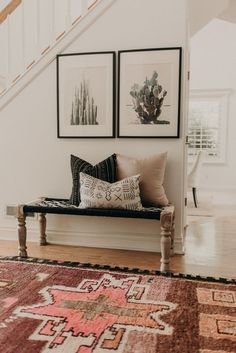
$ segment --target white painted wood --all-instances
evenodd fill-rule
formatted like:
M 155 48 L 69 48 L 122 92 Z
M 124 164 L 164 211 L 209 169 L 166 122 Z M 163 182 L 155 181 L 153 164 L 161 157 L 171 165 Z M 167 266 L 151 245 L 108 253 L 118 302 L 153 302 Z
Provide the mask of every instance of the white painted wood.
M 73 22 L 82 15 L 82 5 L 81 1 L 75 0 L 71 0 L 70 14 L 71 16 L 71 23 L 75 23 Z
M 50 7 L 51 11 L 51 29 L 50 38 L 49 38 L 51 43 L 53 43 L 55 39 L 55 20 L 56 16 L 55 11 L 55 7 L 56 1 L 58 4 L 58 1 L 54 0 L 51 0 L 51 4 L 49 3 L 48 3 Z
M 61 0 L 55 2 L 55 26 L 54 30 L 55 36 L 54 40 L 60 36 L 66 29 L 67 25 L 66 24 L 68 13 L 68 0 Z
M 0 46 L 1 50 L 0 59 L 0 70 L 1 80 L 0 84 L 1 86 L 1 90 L 3 89 L 3 85 L 5 89 L 5 83 L 6 85 L 5 79 L 8 75 L 8 22 L 6 19 L 0 26 Z
M 25 59 L 24 57 L 25 68 L 33 62 L 33 60 L 36 60 L 37 54 L 37 0 L 24 0 L 23 5 L 24 3 L 24 51 Z
M 7 19 L 1 27 L 0 40 L 6 44 L 0 47 L 4 49 L 0 65 L 0 74 L 7 78 L 7 90 L 20 77 L 24 75 L 26 70 L 29 70 L 42 56 L 46 54 L 51 47 L 64 36 L 66 32 L 88 12 L 88 8 L 100 1 L 96 0 L 62 0 L 58 1 L 52 0 L 22 0 L 22 3 L 9 15 Z
M 40 58 L 41 55 L 40 50 L 40 16 L 41 18 L 40 13 L 40 1 L 42 0 L 36 0 L 36 12 L 37 16 L 36 21 L 36 57 L 39 58 Z
M 9 81 L 12 82 L 18 75 L 22 73 L 23 61 L 23 38 L 22 15 L 22 5 L 21 3 L 12 13 L 9 17 Z
M 25 19 L 25 4 L 23 0 L 20 7 L 20 11 L 21 27 L 21 33 L 22 39 L 21 37 L 22 53 L 21 71 L 21 73 L 24 72 L 25 68 L 25 48 L 26 50 L 25 37 L 24 25 Z
M 6 20 L 7 30 L 7 45 L 6 60 L 7 64 L 6 75 L 6 85 L 7 89 L 11 84 L 10 79 L 10 29 L 9 31 L 10 25 L 9 17 L 8 15 Z
M 52 18 L 53 20 L 53 0 L 40 0 L 39 3 L 39 42 L 40 54 L 51 45 L 53 34 L 52 36 L 53 30 L 53 26 L 54 24 Z
M 0 91 L 1 93 L 4 89 L 5 91 L 6 85 L 6 78 L 4 76 L 0 75 Z
M 118 0 L 106 0 L 98 2 L 97 6 L 93 11 L 89 11 L 77 24 L 71 27 L 66 36 L 62 41 L 54 42 L 54 45 L 50 47 L 50 50 L 48 50 L 47 55 L 42 55 L 40 50 L 40 56 L 38 59 L 37 65 L 34 65 L 31 70 L 29 70 L 22 75 L 20 80 L 10 87 L 9 87 L 8 91 L 3 93 L 0 98 L 0 110 L 9 102 L 28 84 L 32 81 L 34 77 L 40 73 L 45 67 L 55 59 L 56 55 L 64 50 L 77 38 L 83 33 L 86 28 L 97 19 L 113 4 Z M 41 51 L 41 47 L 42 41 L 40 41 L 40 34 L 39 37 L 39 47 Z M 42 21 L 41 16 L 39 13 L 39 25 Z M 41 6 L 39 3 L 39 8 Z
M 67 5 L 66 16 L 65 20 L 66 26 L 67 31 L 69 29 L 72 23 L 71 10 L 71 0 L 67 0 Z
M 15 79 L 23 75 L 25 71 L 31 67 L 43 55 L 70 29 L 71 25 L 78 22 L 79 19 L 87 13 L 87 9 L 99 1 L 95 0 L 62 0 L 58 1 L 52 0 L 22 0 L 22 2 L 7 18 L 1 26 L 0 35 L 1 49 L 3 47 L 0 64 L 0 74 L 7 78 L 7 89 L 11 86 Z
M 87 7 L 88 9 L 92 7 L 96 2 L 96 0 L 87 0 Z
M 81 1 L 82 15 L 84 15 L 88 9 L 88 0 L 79 0 Z

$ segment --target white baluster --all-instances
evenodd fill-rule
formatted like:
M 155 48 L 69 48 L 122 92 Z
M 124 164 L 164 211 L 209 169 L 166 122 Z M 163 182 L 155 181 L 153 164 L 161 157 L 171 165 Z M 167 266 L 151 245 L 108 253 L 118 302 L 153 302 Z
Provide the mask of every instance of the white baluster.
M 37 23 L 36 28 L 36 57 L 39 58 L 41 54 L 40 37 L 40 14 L 41 16 L 40 9 L 40 0 L 36 0 L 36 14 L 37 18 L 36 19 Z
M 71 14 L 71 0 L 67 0 L 67 11 L 65 23 L 66 23 L 66 29 L 68 30 L 71 26 L 72 21 Z
M 10 19 L 8 14 L 6 19 L 7 27 L 7 57 L 6 66 L 7 64 L 6 73 L 6 87 L 9 88 L 10 86 L 11 69 L 11 65 L 10 48 Z
M 10 35 L 10 17 L 8 14 L 6 19 L 7 23 L 7 71 L 7 88 L 9 88 L 11 84 L 11 57 L 10 42 L 11 44 Z
M 25 50 L 25 33 L 24 29 L 25 17 L 25 4 L 24 0 L 22 0 L 22 2 L 20 6 L 21 10 L 21 21 L 22 43 L 22 55 L 21 72 L 23 73 L 25 70 L 26 63 Z
M 38 17 L 37 8 L 37 0 L 24 0 L 24 24 L 23 28 L 24 32 L 24 58 L 25 66 L 27 70 L 31 68 L 34 64 L 36 61 L 38 56 L 37 47 L 37 40 L 38 42 L 37 33 L 37 15 Z
M 39 36 L 40 54 L 41 56 L 45 54 L 49 49 L 51 45 L 54 40 L 54 15 L 53 6 L 54 0 L 40 0 L 39 3 Z
M 70 11 L 71 19 L 71 24 L 74 25 L 80 18 L 82 14 L 82 5 L 81 0 L 71 0 L 71 7 Z
M 88 4 L 87 5 L 88 10 L 89 9 L 98 1 L 96 0 L 87 0 Z
M 4 92 L 6 88 L 6 78 L 4 76 L 0 75 L 0 94 Z
M 88 8 L 88 0 L 81 0 L 82 15 L 82 16 L 87 12 Z
M 22 47 L 22 40 L 23 36 L 22 29 L 22 4 L 20 4 L 20 5 L 16 7 L 12 13 L 8 16 L 9 22 L 9 55 L 10 61 L 9 59 L 10 69 L 10 76 L 9 78 L 13 84 L 14 83 L 19 79 L 20 75 L 21 76 L 23 64 L 22 57 L 22 52 L 23 54 Z
M 70 16 L 70 7 L 68 4 L 68 0 L 60 0 L 60 2 L 58 1 L 56 2 L 55 7 L 55 36 L 56 41 L 60 40 L 63 36 L 65 34 L 66 30 L 70 28 L 70 21 L 71 23 Z
M 7 16 L 2 23 L 0 25 L 0 41 L 1 45 L 0 64 L 0 92 L 4 92 L 7 87 L 8 69 L 8 59 L 9 61 L 8 54 L 8 38 L 9 34 L 8 27 L 8 21 Z
M 52 19 L 51 22 L 51 41 L 48 43 L 50 44 L 54 42 L 55 40 L 55 34 L 56 36 L 55 29 L 55 0 L 51 0 L 52 2 L 51 7 L 52 5 L 51 12 Z

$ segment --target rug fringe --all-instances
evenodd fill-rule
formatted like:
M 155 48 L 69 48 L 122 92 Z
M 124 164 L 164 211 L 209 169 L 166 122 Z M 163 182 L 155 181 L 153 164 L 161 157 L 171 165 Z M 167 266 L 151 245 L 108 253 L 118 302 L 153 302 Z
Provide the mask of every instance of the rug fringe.
M 195 280 L 200 281 L 220 283 L 229 284 L 236 284 L 236 279 L 231 278 L 217 277 L 206 276 L 187 274 L 175 272 L 167 271 L 169 272 L 163 272 L 156 270 L 150 270 L 144 269 L 123 267 L 97 264 L 85 263 L 76 262 L 45 259 L 34 258 L 32 257 L 24 258 L 17 256 L 7 256 L 3 257 L 0 257 L 0 261 L 10 261 L 30 263 L 43 264 L 55 266 L 60 266 L 65 267 L 85 269 L 104 270 L 119 272 L 147 275 L 151 275 L 168 277 L 175 278 L 180 278 L 188 280 Z

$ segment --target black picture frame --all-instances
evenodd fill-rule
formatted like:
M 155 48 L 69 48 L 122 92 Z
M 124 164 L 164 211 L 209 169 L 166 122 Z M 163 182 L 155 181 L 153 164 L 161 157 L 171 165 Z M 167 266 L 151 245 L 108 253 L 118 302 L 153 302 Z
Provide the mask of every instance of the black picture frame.
M 108 51 L 104 52 L 89 52 L 79 53 L 61 54 L 56 56 L 57 80 L 57 138 L 115 138 L 115 115 L 116 111 L 115 88 L 116 90 L 115 81 L 116 55 L 114 51 Z
M 171 47 L 167 48 L 156 48 L 144 49 L 122 50 L 118 51 L 118 120 L 117 125 L 118 137 L 123 138 L 179 138 L 180 124 L 181 79 L 182 51 L 182 47 Z

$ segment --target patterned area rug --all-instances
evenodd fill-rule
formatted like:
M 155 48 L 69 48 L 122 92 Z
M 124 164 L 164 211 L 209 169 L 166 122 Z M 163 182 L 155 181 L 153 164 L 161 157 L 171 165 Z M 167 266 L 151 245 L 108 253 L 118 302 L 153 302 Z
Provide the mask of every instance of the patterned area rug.
M 0 258 L 0 353 L 115 353 L 223 353 L 236 352 L 236 280 L 202 278 L 168 273 L 161 275 L 157 272 L 153 272 L 103 267 L 74 263 L 29 259 L 21 262 L 19 258 Z

